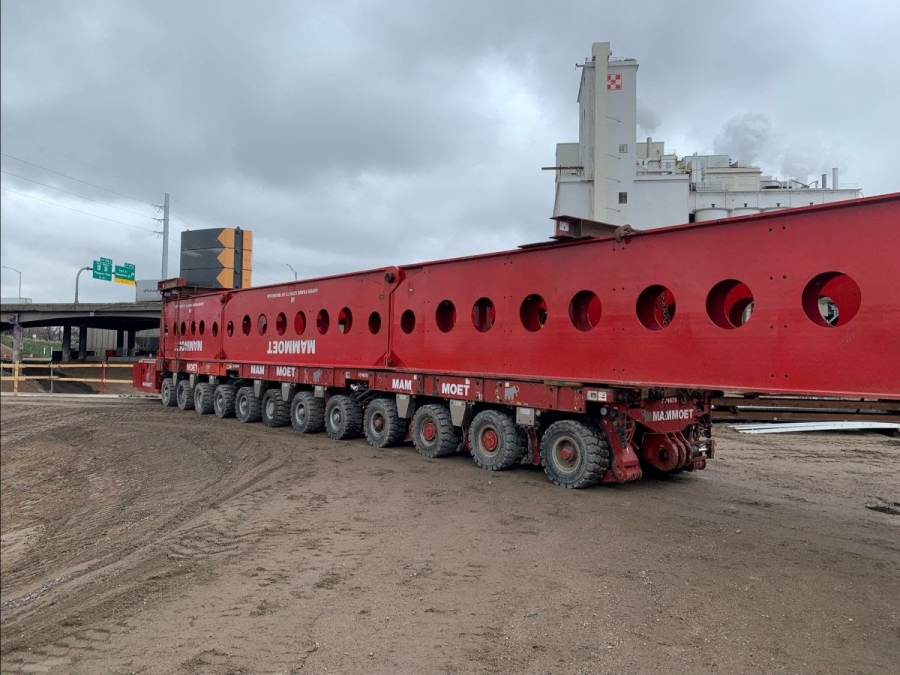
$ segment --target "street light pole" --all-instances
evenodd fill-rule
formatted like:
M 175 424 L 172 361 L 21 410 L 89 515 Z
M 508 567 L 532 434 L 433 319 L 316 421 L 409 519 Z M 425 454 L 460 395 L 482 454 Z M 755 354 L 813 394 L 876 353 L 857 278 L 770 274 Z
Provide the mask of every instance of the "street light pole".
M 17 272 L 19 276 L 18 292 L 18 296 L 17 298 L 20 303 L 22 299 L 22 293 L 21 289 L 22 281 L 22 273 L 18 269 L 7 266 L 2 266 L 2 268 Z
M 80 276 L 82 272 L 92 270 L 92 267 L 84 267 L 80 268 L 76 276 L 75 304 L 78 304 L 79 300 L 79 282 Z
M 290 264 L 286 264 L 289 268 L 293 272 L 295 281 L 298 279 L 298 275 L 296 271 Z

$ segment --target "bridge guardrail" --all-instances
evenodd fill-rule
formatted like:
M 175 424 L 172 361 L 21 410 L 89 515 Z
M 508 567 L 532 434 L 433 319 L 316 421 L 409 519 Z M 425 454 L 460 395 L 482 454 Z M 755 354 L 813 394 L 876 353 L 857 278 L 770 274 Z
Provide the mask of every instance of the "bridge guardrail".
M 131 369 L 133 364 L 129 363 L 121 363 L 73 364 L 69 363 L 63 364 L 50 362 L 46 364 L 20 363 L 4 364 L 3 370 L 8 368 L 12 370 L 11 376 L 0 373 L 0 382 L 7 381 L 13 381 L 13 395 L 17 396 L 20 380 L 39 381 L 50 381 L 50 394 L 53 394 L 53 382 L 77 382 L 95 384 L 100 383 L 100 394 L 105 394 L 106 384 L 133 384 L 131 379 L 107 378 L 107 370 L 111 368 L 126 368 Z M 60 370 L 85 369 L 86 368 L 94 369 L 101 368 L 101 378 L 83 378 L 64 376 L 60 376 Z M 23 375 L 22 370 L 26 367 L 30 369 L 49 369 L 49 375 Z M 54 370 L 58 371 L 56 375 L 52 374 Z

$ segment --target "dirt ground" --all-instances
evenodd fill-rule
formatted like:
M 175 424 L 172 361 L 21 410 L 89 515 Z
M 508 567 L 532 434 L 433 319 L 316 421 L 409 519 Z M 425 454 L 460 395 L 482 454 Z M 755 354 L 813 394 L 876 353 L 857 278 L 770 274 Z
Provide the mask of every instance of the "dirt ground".
M 0 405 L 2 580 L 0 588 L 3 672 L 170 673 L 447 673 L 480 672 L 567 673 L 895 673 L 900 655 L 900 516 L 866 509 L 867 501 L 900 499 L 900 439 L 871 434 L 741 436 L 721 426 L 718 457 L 701 473 L 572 492 L 551 485 L 539 470 L 521 469 L 499 474 L 481 471 L 466 457 L 423 459 L 409 446 L 378 452 L 361 440 L 345 442 L 177 411 L 147 400 L 3 399 Z

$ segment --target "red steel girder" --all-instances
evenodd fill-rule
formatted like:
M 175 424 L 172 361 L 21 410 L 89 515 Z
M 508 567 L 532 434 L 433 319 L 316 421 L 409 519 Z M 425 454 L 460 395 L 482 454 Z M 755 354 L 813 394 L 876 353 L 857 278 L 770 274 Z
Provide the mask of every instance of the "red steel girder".
M 900 222 L 900 194 L 634 233 L 618 243 L 614 238 L 591 239 L 520 250 L 191 297 L 165 303 L 164 359 L 253 364 L 255 377 L 290 377 L 288 367 L 402 370 L 468 377 L 488 376 L 563 385 L 577 383 L 899 399 L 900 390 L 900 268 L 894 260 Z M 827 319 L 818 312 L 828 296 L 840 310 Z M 504 387 L 496 393 L 497 403 L 520 393 Z

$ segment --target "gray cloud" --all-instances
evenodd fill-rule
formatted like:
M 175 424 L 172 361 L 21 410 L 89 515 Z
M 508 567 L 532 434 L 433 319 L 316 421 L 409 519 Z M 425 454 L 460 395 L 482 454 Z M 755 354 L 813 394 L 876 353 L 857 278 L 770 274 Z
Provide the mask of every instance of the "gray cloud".
M 861 183 L 868 194 L 896 190 L 889 142 L 895 129 L 898 9 L 886 1 L 849 16 L 837 1 L 808 8 L 781 8 L 776 22 L 757 9 L 661 2 L 651 14 L 624 2 L 414 2 L 181 2 L 0 0 L 0 120 L 3 153 L 139 199 L 129 199 L 2 157 L 2 186 L 33 198 L 2 192 L 2 264 L 24 268 L 24 294 L 39 299 L 68 299 L 74 292 L 75 270 L 100 255 L 138 264 L 138 277 L 159 274 L 160 241 L 152 233 L 164 191 L 174 194 L 171 269 L 176 269 L 178 231 L 228 223 L 255 230 L 255 282 L 264 283 L 292 278 L 287 262 L 307 276 L 491 250 L 547 238 L 554 177 L 539 168 L 553 162 L 555 142 L 577 140 L 577 68 L 593 41 L 610 40 L 615 55 L 638 58 L 642 130 L 684 152 L 709 152 L 729 119 L 763 114 L 777 132 L 758 157 L 772 172 L 813 170 L 840 160 L 845 179 Z M 127 299 L 130 289 L 88 280 L 82 292 L 86 299 Z M 145 229 L 135 229 L 34 200 L 38 198 Z M 3 296 L 14 295 L 17 276 L 3 271 Z M 87 202 L 12 174 L 106 203 Z M 746 148 L 733 136 L 735 157 Z

